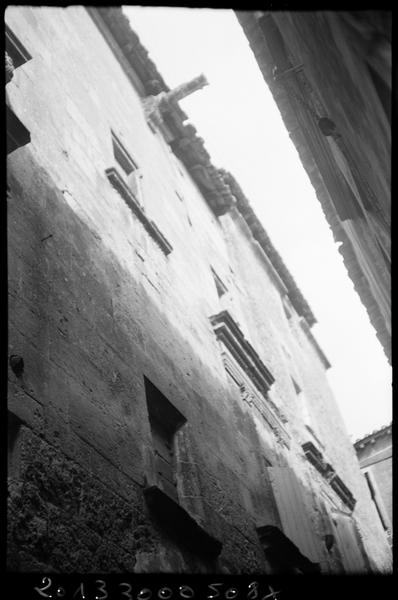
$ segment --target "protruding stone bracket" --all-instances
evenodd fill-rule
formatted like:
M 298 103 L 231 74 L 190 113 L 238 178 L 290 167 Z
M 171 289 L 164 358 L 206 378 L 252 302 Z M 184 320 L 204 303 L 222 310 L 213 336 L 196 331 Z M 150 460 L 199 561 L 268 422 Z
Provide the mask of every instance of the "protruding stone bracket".
M 151 95 L 144 99 L 143 104 L 146 117 L 152 124 L 159 127 L 163 122 L 163 115 L 173 109 L 177 103 L 184 98 L 208 85 L 208 82 L 205 76 L 202 74 L 188 82 L 184 83 L 169 91 L 168 92 L 162 91 L 156 95 Z

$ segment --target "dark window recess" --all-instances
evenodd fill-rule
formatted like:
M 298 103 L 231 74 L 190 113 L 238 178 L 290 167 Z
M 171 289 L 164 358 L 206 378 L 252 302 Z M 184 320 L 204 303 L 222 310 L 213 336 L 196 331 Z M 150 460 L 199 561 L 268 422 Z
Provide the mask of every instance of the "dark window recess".
M 330 484 L 332 488 L 351 511 L 355 508 L 356 500 L 350 491 L 347 487 L 343 482 L 339 476 L 335 475 L 331 481 Z
M 128 185 L 121 176 L 118 170 L 114 168 L 108 168 L 105 172 L 108 179 L 112 186 L 124 200 L 142 224 L 148 233 L 158 245 L 166 256 L 172 252 L 172 247 L 171 245 L 157 227 L 154 222 L 147 217 L 143 208 L 138 202 L 134 194 Z
M 152 434 L 153 446 L 155 457 L 158 482 L 161 488 L 174 500 L 178 501 L 178 497 L 175 473 L 174 448 L 175 441 L 174 437 L 178 429 L 186 422 L 185 418 L 155 386 L 145 377 L 145 388 L 149 419 Z
M 14 69 L 18 68 L 20 66 L 26 62 L 32 59 L 32 57 L 8 26 L 6 24 L 6 53 L 8 54 L 12 61 Z
M 144 491 L 145 500 L 153 518 L 166 533 L 179 544 L 185 546 L 195 553 L 211 560 L 221 552 L 222 544 L 202 527 L 179 503 L 176 481 L 175 453 L 176 439 L 176 433 L 186 422 L 185 418 L 158 389 L 144 376 L 145 389 L 149 420 L 151 429 L 156 471 L 155 483 L 147 487 Z
M 300 387 L 294 379 L 295 378 L 291 377 L 291 380 L 293 384 L 296 394 L 299 395 L 302 391 Z
M 257 531 L 263 551 L 272 569 L 275 574 L 295 574 L 320 573 L 321 569 L 319 564 L 310 561 L 306 556 L 301 553 L 299 549 L 279 528 L 267 524 L 266 526 L 258 527 Z
M 220 299 L 228 290 L 227 289 L 227 288 L 213 268 L 211 268 L 212 273 L 217 292 L 217 293 Z
M 112 143 L 114 156 L 117 162 L 123 170 L 126 175 L 128 176 L 134 171 L 138 169 L 137 165 L 130 155 L 124 147 L 113 131 L 111 131 L 112 139 Z
M 6 105 L 7 133 L 7 154 L 9 154 L 15 150 L 29 143 L 31 139 L 30 133 L 10 108 Z

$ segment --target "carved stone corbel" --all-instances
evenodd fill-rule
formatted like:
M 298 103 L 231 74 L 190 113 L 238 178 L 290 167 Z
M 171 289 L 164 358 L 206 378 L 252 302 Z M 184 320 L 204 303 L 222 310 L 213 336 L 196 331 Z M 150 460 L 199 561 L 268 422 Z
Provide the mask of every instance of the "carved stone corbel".
M 163 122 L 163 114 L 173 109 L 179 101 L 198 90 L 209 84 L 206 77 L 202 74 L 188 82 L 182 84 L 167 92 L 163 91 L 155 95 L 151 95 L 143 100 L 144 111 L 147 119 L 157 126 Z

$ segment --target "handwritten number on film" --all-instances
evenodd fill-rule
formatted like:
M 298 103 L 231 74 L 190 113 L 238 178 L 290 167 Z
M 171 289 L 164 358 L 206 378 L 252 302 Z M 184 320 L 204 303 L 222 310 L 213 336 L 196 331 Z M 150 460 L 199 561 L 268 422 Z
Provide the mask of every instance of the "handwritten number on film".
M 132 586 L 128 583 L 123 583 L 125 582 L 121 583 L 120 582 L 119 587 L 125 590 L 120 592 L 123 598 L 127 598 L 127 600 L 134 600 L 131 591 L 132 593 Z
M 51 586 L 51 579 L 47 577 L 43 577 L 42 581 L 43 587 L 41 588 L 37 587 L 33 588 L 43 597 L 48 598 L 52 598 L 52 597 L 51 593 L 50 595 L 44 592 Z
M 131 583 L 123 582 L 119 584 L 119 600 L 157 600 L 169 600 L 178 598 L 188 600 L 195 598 L 195 593 L 193 589 L 186 585 L 179 586 L 174 596 L 174 590 L 168 587 L 163 587 L 154 592 L 148 588 L 143 588 L 133 595 L 132 587 Z M 259 582 L 253 581 L 248 586 L 246 590 L 246 595 L 240 595 L 240 590 L 234 587 L 223 590 L 224 583 L 216 583 L 208 584 L 208 591 L 207 600 L 233 600 L 237 599 L 246 600 L 276 600 L 280 591 L 274 591 L 270 584 L 268 587 L 270 593 L 260 598 L 259 589 Z M 50 593 L 50 589 L 52 582 L 49 577 L 43 577 L 41 586 L 34 587 L 34 589 L 41 597 L 55 600 L 63 598 L 66 594 L 65 588 L 58 587 L 55 593 Z M 109 596 L 106 587 L 106 581 L 99 579 L 95 580 L 96 588 L 96 592 L 94 600 L 108 600 Z M 84 583 L 81 582 L 71 597 L 74 600 L 92 600 L 85 595 Z

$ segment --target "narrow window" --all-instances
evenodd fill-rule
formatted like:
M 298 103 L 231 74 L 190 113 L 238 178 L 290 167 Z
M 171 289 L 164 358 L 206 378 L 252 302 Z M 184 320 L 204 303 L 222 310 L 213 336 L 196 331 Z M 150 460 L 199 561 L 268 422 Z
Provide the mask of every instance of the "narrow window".
M 6 24 L 6 52 L 12 62 L 14 70 L 20 66 L 31 59 L 32 57 L 8 26 Z
M 292 382 L 296 393 L 299 404 L 299 408 L 305 426 L 307 430 L 318 445 L 322 448 L 324 447 L 320 440 L 315 428 L 308 400 L 306 396 L 302 390 L 292 376 L 291 378 Z
M 291 376 L 291 380 L 293 384 L 299 403 L 301 414 L 305 425 L 312 431 L 312 421 L 309 408 L 307 399 L 302 390 L 295 380 Z
M 121 168 L 124 174 L 124 178 L 139 205 L 142 207 L 143 203 L 141 181 L 143 176 L 142 175 L 137 164 L 123 145 L 120 140 L 113 131 L 111 131 L 113 152 L 116 162 Z
M 30 133 L 19 119 L 12 109 L 9 100 L 8 94 L 6 91 L 6 108 L 7 130 L 7 155 L 30 142 Z M 9 27 L 6 24 L 6 84 L 10 82 L 13 78 L 15 69 L 16 69 L 32 58 L 30 55 Z
M 213 277 L 217 292 L 219 298 L 220 298 L 228 291 L 227 288 L 213 268 L 211 266 L 211 269 Z
M 178 497 L 175 467 L 175 435 L 179 428 L 186 422 L 185 418 L 157 388 L 145 377 L 145 389 L 149 420 L 151 429 L 156 468 L 157 482 L 160 488 L 169 496 L 178 503 Z
M 128 177 L 131 173 L 138 168 L 136 164 L 122 144 L 112 130 L 112 142 L 114 155 L 116 160 L 123 170 Z
M 30 133 L 23 124 L 18 118 L 9 106 L 6 106 L 6 113 L 7 135 L 7 154 L 9 154 L 15 150 L 29 143 L 31 138 Z

